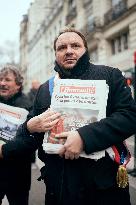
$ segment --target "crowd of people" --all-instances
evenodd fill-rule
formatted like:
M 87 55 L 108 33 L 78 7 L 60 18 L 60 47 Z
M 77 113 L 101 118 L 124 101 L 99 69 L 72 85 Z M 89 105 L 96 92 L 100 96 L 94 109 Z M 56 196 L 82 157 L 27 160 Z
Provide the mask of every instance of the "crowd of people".
M 0 102 L 8 105 L 25 108 L 29 111 L 26 121 L 20 125 L 14 139 L 6 142 L 1 141 L 0 150 L 0 201 L 6 195 L 10 205 L 28 205 L 29 192 L 31 181 L 31 165 L 34 153 L 38 149 L 38 158 L 46 164 L 41 170 L 41 177 L 44 181 L 46 186 L 45 201 L 45 205 L 76 205 L 74 204 L 82 205 L 86 204 L 101 205 L 130 205 L 129 183 L 126 176 L 125 163 L 127 156 L 127 149 L 124 143 L 125 139 L 136 133 L 136 104 L 133 100 L 129 86 L 127 85 L 124 77 L 119 69 L 103 65 L 95 65 L 90 62 L 87 41 L 82 33 L 73 29 L 66 29 L 59 33 L 54 42 L 54 50 L 56 59 L 54 68 L 56 75 L 53 81 L 53 88 L 59 80 L 72 79 L 75 84 L 77 79 L 81 81 L 92 80 L 105 80 L 109 89 L 106 110 L 106 117 L 102 119 L 80 127 L 77 129 L 56 134 L 56 139 L 64 138 L 65 142 L 57 154 L 47 153 L 43 146 L 45 135 L 55 127 L 61 119 L 61 113 L 51 108 L 50 80 L 40 85 L 37 82 L 36 93 L 33 86 L 31 94 L 26 96 L 22 91 L 23 79 L 18 70 L 12 66 L 5 66 L 0 72 Z M 104 156 L 98 159 L 95 158 L 95 153 L 93 159 L 81 157 L 80 155 L 83 151 L 88 155 L 100 151 L 104 151 Z M 114 147 L 114 153 L 112 157 L 106 149 Z M 117 183 L 117 174 L 123 173 L 123 177 L 120 177 L 121 182 Z M 35 94 L 35 100 L 33 97 Z

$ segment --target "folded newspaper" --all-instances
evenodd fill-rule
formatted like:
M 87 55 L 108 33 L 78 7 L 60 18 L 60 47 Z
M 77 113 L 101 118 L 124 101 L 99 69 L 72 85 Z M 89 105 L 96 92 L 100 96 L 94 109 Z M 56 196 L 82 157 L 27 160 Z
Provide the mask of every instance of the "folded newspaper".
M 17 130 L 19 126 L 20 125 L 25 121 L 28 114 L 28 111 L 26 109 L 17 107 L 11 106 L 1 103 L 0 104 L 0 140 L 5 141 L 5 142 L 11 140 L 15 137 Z
M 56 111 L 61 113 L 61 118 L 59 121 L 50 132 L 46 132 L 44 137 L 43 148 L 46 153 L 53 154 L 57 154 L 65 142 L 66 139 L 55 139 L 55 135 L 60 133 L 75 130 L 89 124 L 100 120 L 106 117 L 106 110 L 108 94 L 109 89 L 107 84 L 105 80 L 87 80 L 67 79 L 59 79 L 55 81 L 55 85 L 53 91 L 51 102 L 51 108 Z M 93 159 L 98 159 L 105 156 L 105 151 L 99 151 L 101 152 L 96 152 L 88 155 L 83 152 L 80 156 Z

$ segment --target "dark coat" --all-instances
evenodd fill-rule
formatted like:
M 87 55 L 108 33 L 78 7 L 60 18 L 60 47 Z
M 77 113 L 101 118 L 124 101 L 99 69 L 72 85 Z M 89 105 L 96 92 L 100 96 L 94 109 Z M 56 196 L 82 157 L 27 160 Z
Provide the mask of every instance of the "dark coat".
M 24 108 L 29 111 L 30 111 L 30 110 L 32 106 L 31 102 L 30 101 L 26 95 L 24 93 L 20 92 L 16 94 L 12 97 L 7 100 L 6 100 L 2 97 L 0 95 L 0 102 L 3 103 L 13 106 L 20 107 L 20 108 Z
M 4 190 L 5 188 L 11 190 L 15 189 L 16 190 L 28 190 L 30 189 L 31 177 L 31 159 L 30 157 L 24 158 L 21 159 L 23 160 L 16 159 L 18 160 L 0 160 L 0 190 Z M 31 104 L 28 98 L 22 93 L 18 93 L 11 98 L 7 100 L 4 100 L 1 96 L 0 98 L 0 102 L 3 103 L 13 106 L 18 107 L 24 108 L 28 110 L 30 110 L 31 106 Z
M 4 145 L 2 150 L 5 158 L 21 156 L 22 152 L 17 148 L 20 147 L 28 153 L 37 148 L 39 148 L 39 158 L 45 163 L 44 178 L 46 185 L 46 204 L 61 204 L 60 201 L 64 204 L 85 204 L 86 196 L 90 196 L 91 191 L 95 189 L 101 190 L 105 190 L 111 187 L 116 187 L 116 177 L 118 166 L 115 162 L 111 160 L 107 153 L 105 157 L 97 161 L 92 160 L 90 159 L 80 158 L 76 160 L 66 160 L 56 155 L 45 154 L 41 146 L 44 133 L 39 134 L 35 133 L 31 136 L 26 127 L 26 123 L 20 127 L 19 135 L 25 137 L 25 143 L 22 145 L 20 141 L 12 142 L 6 145 Z M 105 80 L 109 86 L 109 92 L 106 113 L 106 118 L 78 129 L 84 143 L 84 151 L 88 154 L 96 151 L 103 150 L 113 145 L 120 147 L 123 141 L 124 140 L 136 132 L 136 105 L 131 95 L 130 88 L 126 85 L 125 80 L 120 71 L 117 69 L 104 66 L 95 65 L 87 63 L 80 72 L 73 72 L 69 78 L 72 78 L 84 80 Z M 40 86 L 35 101 L 33 111 L 29 117 L 31 117 L 42 113 L 50 107 L 51 99 L 49 91 L 49 80 L 47 82 Z M 88 194 L 84 194 L 86 190 L 88 190 Z M 61 77 L 64 78 L 63 74 Z

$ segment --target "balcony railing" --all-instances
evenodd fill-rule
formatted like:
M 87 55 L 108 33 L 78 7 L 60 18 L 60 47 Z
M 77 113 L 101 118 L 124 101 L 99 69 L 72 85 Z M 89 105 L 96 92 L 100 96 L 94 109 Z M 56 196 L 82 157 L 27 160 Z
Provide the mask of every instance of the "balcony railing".
M 123 0 L 121 1 L 111 9 L 104 15 L 104 21 L 105 25 L 106 25 L 117 19 L 123 15 L 127 10 L 127 0 Z

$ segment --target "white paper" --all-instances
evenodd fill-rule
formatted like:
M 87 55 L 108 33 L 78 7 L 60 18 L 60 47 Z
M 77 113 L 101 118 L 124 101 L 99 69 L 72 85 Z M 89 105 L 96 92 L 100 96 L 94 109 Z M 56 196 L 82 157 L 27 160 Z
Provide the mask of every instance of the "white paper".
M 69 131 L 78 129 L 78 128 L 100 120 L 106 117 L 106 110 L 108 95 L 108 87 L 105 80 L 89 80 L 61 79 L 57 79 L 55 83 L 51 101 L 51 108 L 62 114 L 61 119 L 53 129 L 45 134 L 43 146 L 45 152 L 50 153 L 55 153 L 57 154 L 59 150 L 63 145 L 65 141 L 64 139 L 58 141 L 55 137 L 55 135 L 65 131 Z M 98 159 L 105 156 L 105 151 L 100 151 L 102 152 L 97 152 L 87 155 L 85 153 L 81 153 L 81 156 L 94 159 Z
M 13 139 L 15 137 L 17 130 L 19 126 L 20 125 L 25 121 L 28 114 L 28 111 L 26 109 L 17 107 L 11 106 L 1 103 L 0 104 L 0 140 L 8 141 L 9 140 Z

